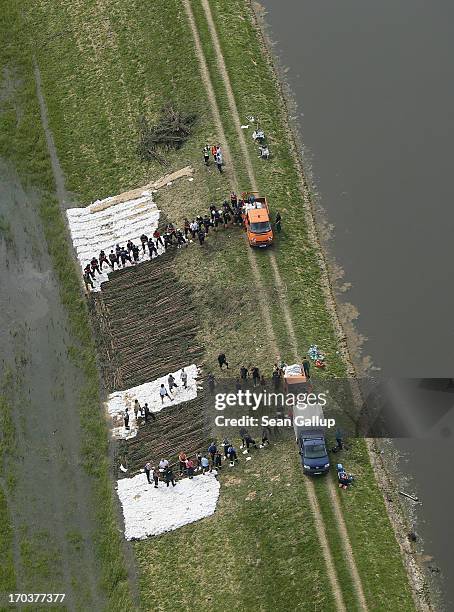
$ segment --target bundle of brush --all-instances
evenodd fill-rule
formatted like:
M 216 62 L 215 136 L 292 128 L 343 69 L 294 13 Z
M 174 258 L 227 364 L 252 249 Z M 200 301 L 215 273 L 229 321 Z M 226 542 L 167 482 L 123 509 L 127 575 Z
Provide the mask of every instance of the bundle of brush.
M 151 125 L 145 116 L 140 116 L 138 122 L 138 131 L 139 139 L 137 148 L 139 156 L 143 161 L 157 161 L 164 166 L 168 165 L 164 155 L 166 151 L 180 149 L 189 137 L 197 117 L 195 113 L 185 113 L 174 108 L 172 104 L 167 104 L 162 110 L 158 121 L 155 125 Z

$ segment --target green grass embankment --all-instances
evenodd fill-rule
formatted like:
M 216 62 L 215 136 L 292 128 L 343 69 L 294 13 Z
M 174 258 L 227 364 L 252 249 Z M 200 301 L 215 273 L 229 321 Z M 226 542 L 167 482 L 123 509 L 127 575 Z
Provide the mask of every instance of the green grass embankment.
M 213 167 L 206 171 L 201 162 L 201 149 L 205 142 L 218 142 L 183 6 L 178 0 L 144 3 L 140 1 L 76 2 L 31 1 L 23 5 L 25 24 L 12 8 L 5 12 L 4 22 L 18 37 L 1 51 L 4 64 L 19 67 L 21 84 L 14 102 L 1 116 L 2 125 L 15 140 L 12 147 L 5 137 L 0 140 L 0 151 L 50 193 L 53 188 L 31 73 L 31 45 L 40 66 L 51 126 L 67 185 L 81 204 L 134 187 L 164 174 L 165 168 L 140 163 L 135 152 L 135 121 L 142 112 L 153 119 L 170 98 L 178 106 L 200 113 L 195 135 L 179 153 L 168 155 L 171 170 L 190 163 L 196 168 L 195 181 L 157 195 L 166 217 L 180 223 L 185 211 L 205 211 L 212 200 L 219 204 L 229 192 L 230 168 L 222 178 Z M 283 444 L 264 457 L 262 465 L 224 477 L 219 510 L 211 519 L 136 545 L 142 597 L 151 610 L 158 601 L 164 610 L 205 601 L 207 609 L 226 603 L 280 609 L 285 601 L 313 602 L 315 609 L 333 609 L 332 599 L 293 444 Z M 317 249 L 310 241 L 303 213 L 298 169 L 289 147 L 279 92 L 262 51 L 244 0 L 211 4 L 241 118 L 259 114 L 264 128 L 271 140 L 272 162 L 259 161 L 250 138 L 249 145 L 260 189 L 267 195 L 273 209 L 283 212 L 284 228 L 275 249 L 301 351 L 314 341 L 328 354 L 328 375 L 346 375 L 329 311 L 325 306 Z M 244 241 L 236 229 L 208 239 L 205 251 L 194 245 L 181 254 L 180 275 L 192 281 L 195 296 L 199 301 L 209 368 L 220 348 L 225 349 L 235 366 L 242 361 L 259 365 L 269 377 L 272 361 L 257 308 Z M 108 512 L 98 545 L 112 602 L 129 602 L 124 570 L 119 541 L 107 471 L 107 437 L 98 409 L 99 395 L 94 352 L 86 308 L 73 262 L 69 259 L 64 223 L 56 201 L 48 196 L 42 210 L 47 236 L 62 283 L 62 294 L 77 341 L 74 355 L 87 376 L 80 407 L 87 438 L 85 450 L 86 468 L 95 475 L 101 517 Z M 363 446 L 360 442 L 348 467 L 358 475 L 358 485 L 341 500 L 351 515 L 347 521 L 354 551 L 371 609 L 383 609 L 383 588 L 388 589 L 388 602 L 408 610 L 413 607 L 401 558 Z M 223 84 L 216 68 L 214 52 L 199 2 L 192 2 L 227 138 L 244 188 L 248 186 Z M 258 260 L 268 286 L 272 314 L 282 356 L 287 359 L 290 349 L 278 302 L 273 300 L 272 274 L 265 255 Z M 155 587 L 163 568 L 179 573 L 181 580 L 166 591 Z M 337 531 L 330 541 L 340 579 L 346 576 Z M 266 486 L 277 471 L 288 483 Z M 358 524 L 371 542 L 365 547 L 356 529 Z M 380 555 L 373 553 L 376 538 L 380 538 Z M 293 468 L 283 467 L 278 450 Z M 323 491 L 316 491 L 321 502 L 328 504 Z M 245 497 L 256 490 L 254 505 Z M 383 585 L 379 576 L 392 577 Z M 345 602 L 352 601 L 346 588 Z M 297 570 L 304 565 L 304 576 Z

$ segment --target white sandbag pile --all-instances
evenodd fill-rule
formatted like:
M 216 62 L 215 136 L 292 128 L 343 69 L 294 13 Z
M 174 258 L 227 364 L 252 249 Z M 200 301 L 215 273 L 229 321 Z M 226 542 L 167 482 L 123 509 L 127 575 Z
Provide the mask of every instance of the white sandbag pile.
M 212 515 L 215 511 L 220 489 L 220 484 L 215 472 L 197 476 L 192 479 L 185 478 L 178 481 L 175 487 L 171 485 L 168 487 L 160 481 L 158 489 L 148 483 L 145 474 L 139 474 L 132 478 L 120 479 L 117 483 L 117 490 L 123 511 L 125 526 L 125 540 L 141 539 L 177 529 L 182 526 Z
M 67 209 L 67 214 L 70 232 L 73 243 L 82 271 L 94 256 L 98 258 L 100 250 L 104 250 L 107 256 L 117 243 L 126 247 L 127 240 L 131 240 L 140 246 L 140 236 L 144 233 L 150 237 L 158 226 L 160 212 L 153 200 L 153 194 L 151 190 L 134 190 L 132 199 L 124 199 L 128 194 L 123 194 L 96 201 L 87 207 Z M 108 280 L 107 266 L 102 275 L 95 274 L 94 290 L 99 292 L 101 283 Z M 148 249 L 144 255 L 140 248 L 140 259 L 149 260 Z

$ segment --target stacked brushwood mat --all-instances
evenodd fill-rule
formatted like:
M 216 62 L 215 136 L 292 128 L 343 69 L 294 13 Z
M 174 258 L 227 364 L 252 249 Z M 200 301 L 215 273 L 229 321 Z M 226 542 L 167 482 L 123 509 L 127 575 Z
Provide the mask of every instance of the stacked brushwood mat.
M 192 299 L 192 289 L 180 281 L 173 270 L 173 262 L 176 252 L 172 250 L 148 262 L 111 273 L 108 281 L 102 285 L 102 291 L 92 295 L 92 311 L 101 358 L 101 367 L 106 388 L 110 392 L 124 390 L 157 379 L 192 363 L 202 366 L 203 348 L 197 339 L 199 328 L 197 311 Z
M 91 294 L 91 309 L 106 390 L 110 392 L 125 390 L 155 380 L 190 364 L 195 363 L 203 368 L 203 348 L 198 340 L 199 322 L 190 286 L 184 284 L 176 275 L 173 268 L 176 251 L 172 250 L 150 261 L 110 273 L 108 282 L 103 283 L 101 292 Z M 159 461 L 162 456 L 175 464 L 179 451 L 184 450 L 189 456 L 208 447 L 210 435 L 204 405 L 206 394 L 201 385 L 196 399 L 174 406 L 166 399 L 163 410 L 155 414 L 155 419 L 141 425 L 136 438 L 121 441 L 114 450 L 116 475 L 129 477 L 140 472 L 147 461 Z M 125 475 L 119 468 L 120 464 L 129 468 Z
M 136 437 L 129 440 L 122 440 L 119 445 L 115 463 L 118 477 L 122 476 L 131 477 L 141 472 L 146 462 L 150 461 L 153 465 L 157 465 L 162 457 L 168 459 L 171 465 L 176 466 L 179 452 L 184 451 L 188 457 L 194 458 L 198 451 L 206 451 L 210 442 L 210 427 L 205 408 L 206 396 L 204 391 L 200 391 L 196 399 L 178 405 L 174 407 L 168 402 L 161 412 L 156 413 L 156 419 L 140 426 Z M 128 472 L 124 474 L 118 470 L 120 463 L 128 468 Z

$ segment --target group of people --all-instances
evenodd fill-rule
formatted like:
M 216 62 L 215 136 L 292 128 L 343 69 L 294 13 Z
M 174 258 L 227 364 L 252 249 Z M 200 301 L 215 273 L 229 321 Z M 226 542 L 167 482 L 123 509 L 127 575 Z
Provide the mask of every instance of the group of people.
M 172 395 L 172 389 L 180 387 L 176 382 L 176 380 L 172 373 L 170 373 L 167 379 L 168 387 L 168 391 L 164 383 L 161 383 L 159 391 L 160 396 L 162 405 L 164 403 L 164 399 L 167 398 L 171 401 L 175 401 Z M 188 383 L 188 377 L 187 373 L 183 367 L 180 372 L 180 376 L 181 386 L 185 389 L 187 389 Z
M 267 383 L 265 377 L 258 367 L 250 365 L 247 368 L 244 364 L 240 366 L 239 375 L 236 379 L 236 391 L 240 390 L 247 382 L 251 380 L 254 388 L 260 386 L 265 390 Z M 271 377 L 273 386 L 275 390 L 279 389 L 281 386 L 285 368 L 287 364 L 281 361 L 274 364 Z M 218 363 L 220 370 L 229 369 L 229 364 L 225 353 L 220 353 L 217 358 Z M 302 360 L 301 364 L 306 378 L 310 380 L 310 371 L 311 365 L 309 359 L 305 356 Z M 216 377 L 212 372 L 208 372 L 207 379 L 208 387 L 212 392 L 216 385 Z
M 177 384 L 175 376 L 171 373 L 167 376 L 167 388 L 165 383 L 161 383 L 159 389 L 159 395 L 162 405 L 166 398 L 170 401 L 174 401 L 173 393 L 173 389 L 180 386 L 184 389 L 188 389 L 188 375 L 184 367 L 182 367 L 179 373 L 180 384 Z M 146 401 L 142 407 L 138 399 L 135 399 L 133 409 L 134 414 L 137 424 L 141 421 L 145 423 L 156 420 L 156 415 L 150 409 Z M 130 418 L 129 408 L 126 407 L 123 417 L 125 430 L 129 432 L 130 428 L 129 422 Z
M 217 231 L 221 226 L 225 229 L 231 225 L 236 225 L 240 226 L 243 224 L 242 211 L 242 203 L 233 191 L 230 197 L 230 202 L 226 199 L 219 208 L 214 203 L 210 205 L 208 213 L 204 215 L 199 214 L 190 222 L 186 217 L 184 220 L 184 227 L 185 235 L 190 236 L 193 240 L 198 239 L 200 245 L 203 245 L 205 240 L 209 233 L 210 229 Z
M 136 399 L 134 403 L 133 410 L 137 424 L 141 421 L 145 423 L 152 421 L 156 419 L 155 413 L 149 409 L 148 403 L 144 403 L 142 407 L 137 399 Z M 127 406 L 123 415 L 124 426 L 126 431 L 130 431 L 130 416 L 129 409 Z
M 222 150 L 220 145 L 211 145 L 206 144 L 202 150 L 203 159 L 206 166 L 210 166 L 210 159 L 214 159 L 213 160 L 220 173 L 222 173 L 224 163 Z M 263 129 L 259 126 L 254 131 L 252 135 L 253 140 L 259 145 L 259 157 L 262 159 L 268 160 L 270 156 L 270 152 Z
M 182 450 L 178 456 L 179 478 L 187 476 L 191 480 L 197 472 L 202 475 L 221 470 L 223 460 L 229 461 L 231 468 L 239 461 L 236 447 L 226 437 L 222 442 L 222 452 L 213 440 L 205 453 L 198 452 L 193 459 Z M 150 462 L 145 463 L 144 470 L 148 484 L 154 484 L 155 489 L 159 487 L 159 482 L 164 482 L 168 488 L 172 484 L 173 488 L 177 484 L 173 468 L 167 459 L 161 458 L 157 466 L 152 466 Z M 269 437 L 269 427 L 263 427 L 259 446 L 247 429 L 243 428 L 239 430 L 241 441 L 240 449 L 244 449 L 242 454 L 248 454 L 251 447 L 256 449 L 263 448 L 270 444 Z M 346 472 L 342 464 L 338 463 L 336 467 L 339 487 L 346 489 L 354 482 L 354 476 Z
M 107 256 L 104 250 L 100 250 L 98 257 L 94 256 L 87 264 L 84 269 L 83 277 L 87 290 L 94 287 L 93 281 L 96 274 L 101 275 L 104 267 L 105 266 L 112 271 L 125 267 L 128 263 L 134 265 L 139 263 L 141 250 L 143 257 L 148 252 L 150 259 L 158 256 L 159 250 L 164 251 L 172 244 L 180 244 L 185 241 L 181 239 L 181 231 L 176 229 L 172 224 L 168 224 L 163 233 L 156 229 L 150 237 L 145 234 L 140 236 L 141 247 L 131 240 L 126 243 L 126 246 L 117 244 Z
M 197 472 L 202 475 L 221 470 L 223 460 L 228 461 L 232 468 L 239 460 L 237 450 L 233 443 L 225 437 L 221 444 L 222 450 L 218 447 L 216 441 L 212 441 L 208 447 L 206 453 L 198 452 L 194 458 L 187 456 L 185 452 L 181 451 L 178 456 L 178 460 L 179 474 L 180 478 L 186 476 L 191 480 Z M 174 472 L 172 467 L 167 459 L 162 458 L 157 466 L 152 466 L 150 462 L 147 462 L 144 467 L 144 471 L 149 484 L 154 483 L 154 487 L 158 488 L 160 481 L 164 482 L 167 487 L 176 485 Z M 241 428 L 239 432 L 241 439 L 240 449 L 244 449 L 242 454 L 248 454 L 251 447 L 256 449 L 263 448 L 270 444 L 269 437 L 269 428 L 265 427 L 262 431 L 261 444 L 257 444 L 246 428 Z
M 162 232 L 156 228 L 151 236 L 144 233 L 140 236 L 140 246 L 131 240 L 124 245 L 117 244 L 107 256 L 105 250 L 100 250 L 98 257 L 94 256 L 86 265 L 83 272 L 83 278 L 87 291 L 94 288 L 96 274 L 101 275 L 104 267 L 113 271 L 125 267 L 129 264 L 135 265 L 139 263 L 141 251 L 143 257 L 148 253 L 150 259 L 152 259 L 172 246 L 179 248 L 187 246 L 190 240 L 198 240 L 202 246 L 211 228 L 215 231 L 220 227 L 226 228 L 231 225 L 243 226 L 243 213 L 246 202 L 244 198 L 239 198 L 233 190 L 230 195 L 230 200 L 225 200 L 219 208 L 214 203 L 210 205 L 208 214 L 198 215 L 191 221 L 185 217 L 183 223 L 183 228 L 179 229 L 171 222 L 167 224 Z M 278 233 L 281 229 L 282 217 L 278 211 L 275 218 L 275 228 Z
M 232 225 L 239 226 L 243 226 L 243 216 L 247 202 L 244 196 L 240 197 L 232 190 L 229 200 L 225 199 L 219 209 L 214 203 L 210 205 L 208 214 L 202 215 L 198 215 L 190 222 L 186 217 L 184 220 L 184 235 L 187 240 L 189 236 L 194 240 L 197 239 L 202 246 L 211 228 L 215 231 L 222 226 L 225 229 Z M 280 232 L 282 224 L 282 217 L 278 211 L 275 218 L 275 227 L 277 232 Z M 250 198 L 255 197 L 251 195 Z
M 221 174 L 223 170 L 223 155 L 222 150 L 220 144 L 217 145 L 205 145 L 202 151 L 205 165 L 209 166 L 211 156 Z
M 150 485 L 154 481 L 154 487 L 158 488 L 159 481 L 163 480 L 168 488 L 171 483 L 173 487 L 177 484 L 176 483 L 172 467 L 166 459 L 161 459 L 158 466 L 151 466 L 151 462 L 147 462 L 144 467 L 144 471 L 146 475 L 147 481 Z

